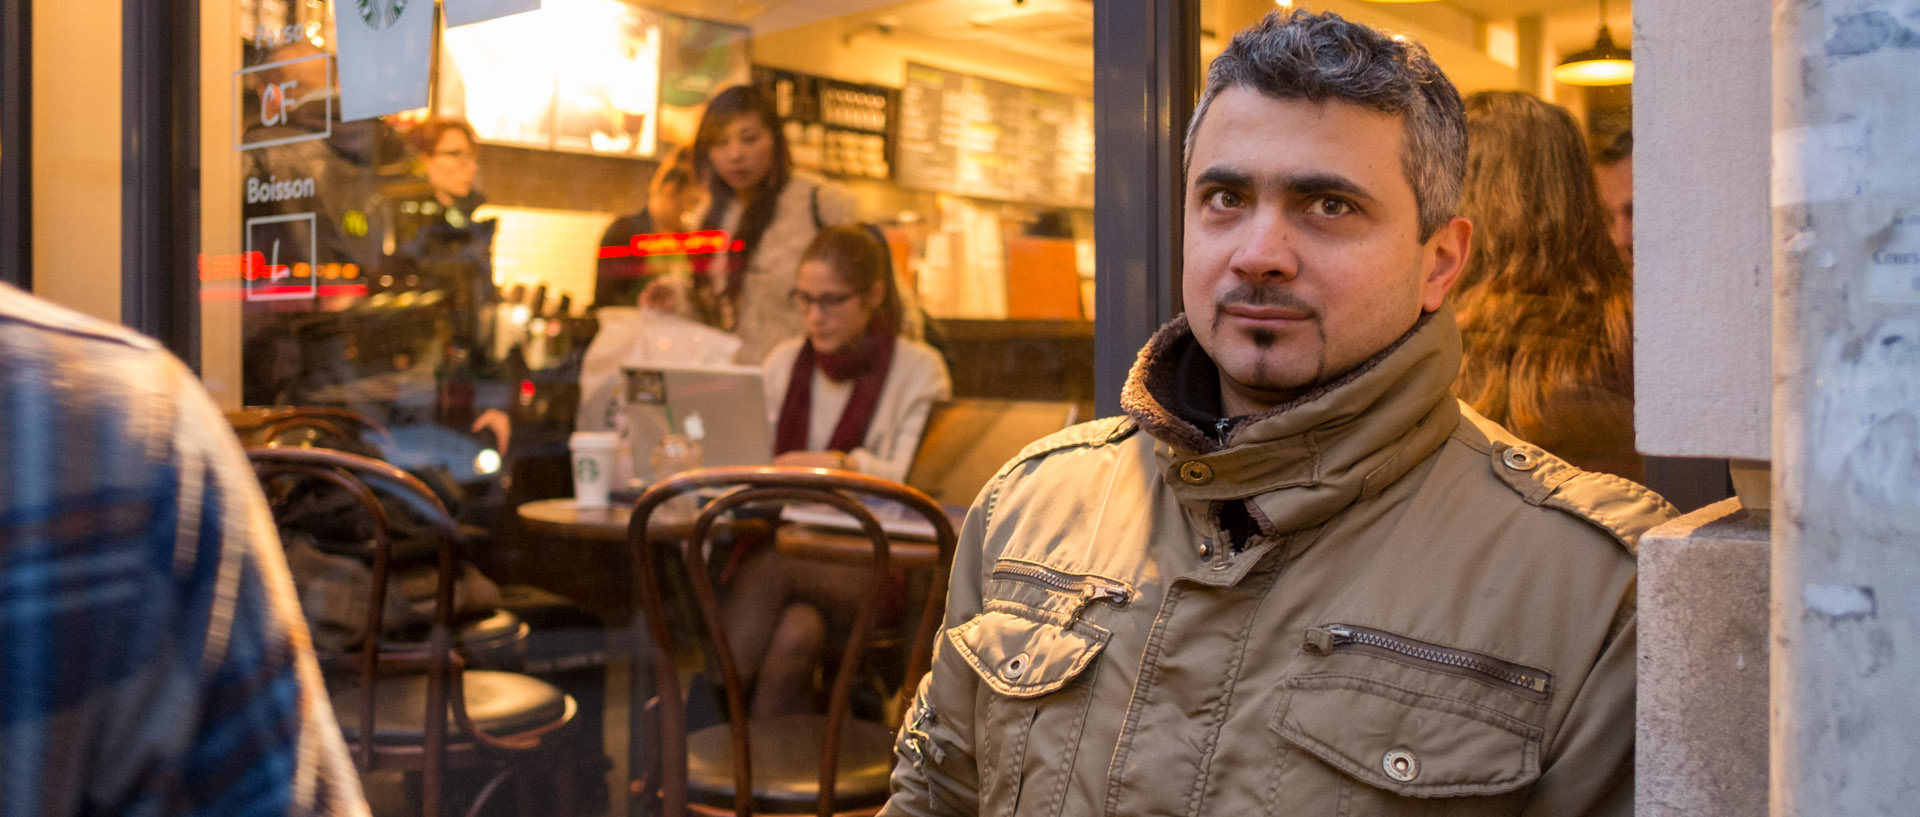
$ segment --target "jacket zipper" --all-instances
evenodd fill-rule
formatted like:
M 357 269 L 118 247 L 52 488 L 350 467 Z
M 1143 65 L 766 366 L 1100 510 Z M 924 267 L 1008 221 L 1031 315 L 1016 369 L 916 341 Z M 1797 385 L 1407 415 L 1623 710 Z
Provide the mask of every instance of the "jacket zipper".
M 1306 648 L 1313 652 L 1327 654 L 1349 646 L 1369 647 L 1455 671 L 1463 671 L 1485 677 L 1541 695 L 1547 694 L 1551 687 L 1551 676 L 1544 671 L 1507 662 L 1487 656 L 1415 640 L 1373 629 L 1333 624 L 1306 630 Z
M 1070 574 L 1023 562 L 1002 562 L 992 571 L 992 578 L 1013 580 L 1038 585 L 1076 597 L 1076 602 L 1069 612 L 1067 627 L 1076 622 L 1086 607 L 1093 602 L 1104 600 L 1118 606 L 1127 604 L 1131 599 L 1131 589 L 1120 582 L 1089 574 Z
M 1215 421 L 1216 440 L 1223 448 L 1226 444 L 1232 429 L 1233 424 L 1231 418 L 1221 418 Z

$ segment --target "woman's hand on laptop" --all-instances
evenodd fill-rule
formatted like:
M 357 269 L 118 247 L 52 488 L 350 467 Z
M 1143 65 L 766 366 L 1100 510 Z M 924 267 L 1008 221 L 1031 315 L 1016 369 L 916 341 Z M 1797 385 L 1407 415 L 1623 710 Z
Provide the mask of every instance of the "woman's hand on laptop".
M 853 464 L 844 452 L 834 451 L 791 451 L 774 457 L 774 465 L 783 466 L 845 470 L 853 470 Z

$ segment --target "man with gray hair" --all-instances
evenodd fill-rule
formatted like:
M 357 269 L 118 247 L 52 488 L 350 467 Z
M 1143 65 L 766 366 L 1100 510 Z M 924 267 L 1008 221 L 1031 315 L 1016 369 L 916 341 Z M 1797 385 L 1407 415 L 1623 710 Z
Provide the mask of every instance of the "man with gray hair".
M 1640 532 L 1674 514 L 1657 495 L 1616 477 L 1581 472 L 1480 417 L 1448 395 L 1462 348 L 1445 296 L 1464 262 L 1472 226 L 1454 215 L 1464 172 L 1465 126 L 1459 95 L 1420 45 L 1330 15 L 1294 11 L 1243 30 L 1213 64 L 1187 139 L 1183 289 L 1188 311 L 1149 340 L 1124 387 L 1124 416 L 1077 426 L 1032 445 L 991 480 L 967 518 L 953 569 L 942 640 L 899 734 L 888 815 L 1530 814 L 1631 814 L 1635 636 L 1633 547 Z

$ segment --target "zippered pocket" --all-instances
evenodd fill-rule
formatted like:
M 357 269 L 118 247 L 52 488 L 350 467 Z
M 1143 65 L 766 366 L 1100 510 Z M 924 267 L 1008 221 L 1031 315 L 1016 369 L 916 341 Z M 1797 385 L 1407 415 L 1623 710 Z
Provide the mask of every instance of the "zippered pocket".
M 1480 679 L 1538 699 L 1545 699 L 1551 691 L 1552 676 L 1547 672 L 1473 652 L 1438 645 L 1374 629 L 1342 624 L 1328 624 L 1306 630 L 1305 647 L 1310 653 L 1327 654 L 1346 651 L 1371 652 L 1406 663 L 1411 663 L 1447 673 Z
M 1074 599 L 1067 611 L 1068 618 L 1066 626 L 1071 626 L 1092 602 L 1107 601 L 1117 607 L 1126 605 L 1133 599 L 1134 590 L 1124 583 L 1098 575 L 1065 572 L 1030 562 L 1003 559 L 996 562 L 991 578 L 995 580 L 1007 580 L 1036 585 Z

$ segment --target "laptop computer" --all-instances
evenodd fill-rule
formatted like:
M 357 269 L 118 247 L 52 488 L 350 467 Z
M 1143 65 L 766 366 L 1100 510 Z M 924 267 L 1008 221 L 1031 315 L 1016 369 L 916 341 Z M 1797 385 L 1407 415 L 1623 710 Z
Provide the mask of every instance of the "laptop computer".
M 1034 441 L 1069 426 L 1076 420 L 1076 404 L 1059 402 L 981 399 L 962 399 L 938 403 L 932 408 L 925 430 L 905 478 L 905 483 L 931 496 L 955 520 L 963 516 L 975 498 L 1000 467 Z M 929 540 L 935 538 L 932 524 L 916 513 L 897 507 L 875 507 L 876 517 L 890 536 Z M 850 531 L 860 530 L 852 518 L 825 505 L 819 506 L 788 506 L 782 515 L 785 519 L 817 527 Z
M 760 368 L 737 366 L 680 367 L 623 367 L 627 430 L 637 477 L 652 479 L 650 457 L 656 443 L 669 430 L 669 414 L 673 429 L 700 440 L 703 466 L 765 465 L 772 461 L 772 440 Z
M 909 485 L 924 492 L 950 510 L 964 512 L 996 472 L 1029 444 L 1076 422 L 1076 404 L 1068 402 L 984 399 L 959 399 L 936 404 L 930 413 L 928 423 L 904 480 Z

